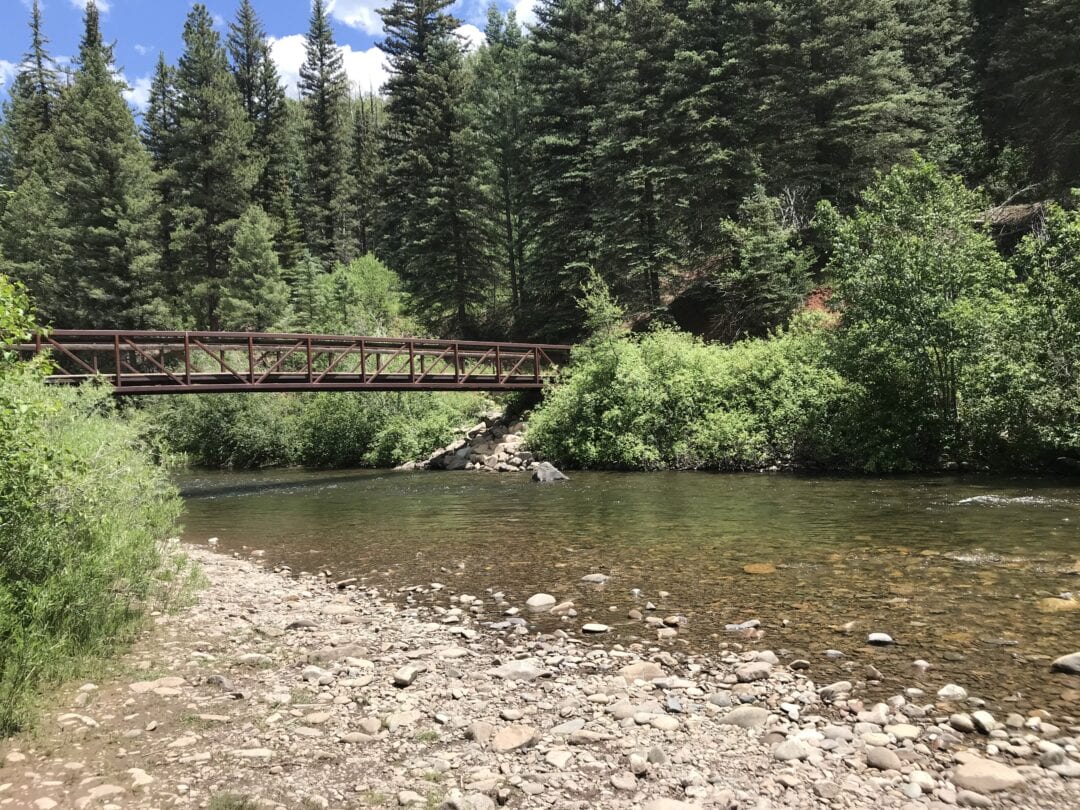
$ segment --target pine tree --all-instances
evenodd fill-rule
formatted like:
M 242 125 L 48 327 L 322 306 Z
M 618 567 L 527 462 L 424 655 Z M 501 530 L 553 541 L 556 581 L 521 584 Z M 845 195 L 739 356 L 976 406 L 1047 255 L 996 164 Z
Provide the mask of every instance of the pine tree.
M 795 219 L 805 218 L 818 199 L 829 198 L 848 205 L 881 169 L 886 169 L 926 142 L 927 128 L 919 116 L 921 97 L 902 54 L 903 31 L 894 0 L 772 0 L 738 7 L 743 14 L 734 52 L 744 77 L 742 122 L 751 130 L 753 142 L 758 143 L 771 192 L 784 194 Z
M 402 277 L 424 322 L 442 331 L 460 336 L 475 333 L 490 316 L 483 305 L 491 286 L 490 248 L 482 227 L 483 205 L 470 152 L 464 105 L 465 79 L 462 43 L 454 32 L 458 21 L 444 12 L 451 0 L 396 0 L 383 14 L 386 39 L 378 45 L 389 57 L 391 75 L 386 86 L 388 93 L 386 135 L 384 141 L 386 173 L 382 250 L 390 267 Z
M 56 160 L 54 134 L 60 101 L 60 89 L 55 64 L 47 49 L 48 42 L 43 30 L 40 4 L 35 0 L 30 10 L 31 47 L 23 58 L 12 86 L 10 99 L 5 103 L 0 131 L 0 271 L 23 282 L 37 303 L 40 315 L 47 321 L 52 320 L 54 299 L 57 287 L 56 264 L 59 209 L 52 187 L 52 178 Z
M 185 50 L 179 61 L 176 77 L 177 97 L 177 126 L 175 168 L 177 188 L 176 219 L 178 225 L 171 242 L 177 254 L 181 278 L 181 297 L 193 323 L 217 330 L 221 323 L 220 305 L 229 271 L 229 256 L 238 219 L 247 209 L 257 176 L 248 153 L 252 135 L 237 86 L 228 68 L 226 54 L 206 6 L 196 2 L 188 16 L 184 30 Z
M 943 165 L 960 169 L 970 169 L 973 153 L 982 145 L 969 143 L 977 131 L 973 101 L 973 73 L 971 48 L 974 26 L 970 0 L 897 0 L 897 9 L 903 28 L 903 47 L 905 63 L 920 91 L 918 115 L 926 132 L 924 155 Z
M 73 81 L 65 93 L 56 128 L 57 162 L 54 183 L 63 206 L 60 238 L 56 310 L 53 316 L 66 325 L 88 328 L 145 328 L 163 323 L 162 295 L 157 280 L 157 255 L 153 249 L 153 178 L 149 156 L 139 140 L 136 124 L 122 93 L 125 87 L 115 76 L 112 49 L 102 40 L 97 5 L 91 0 L 86 5 L 83 34 Z
M 306 174 L 302 200 L 307 244 L 312 253 L 328 267 L 335 261 L 345 261 L 352 253 L 349 217 L 350 111 L 348 79 L 345 72 L 341 51 L 335 43 L 325 0 L 314 0 L 306 42 L 306 58 L 300 70 L 299 88 L 305 114 L 304 147 Z
M 150 156 L 153 170 L 156 205 L 154 244 L 159 257 L 161 281 L 166 299 L 176 300 L 180 286 L 178 257 L 173 248 L 172 239 L 176 228 L 175 209 L 178 201 L 176 167 L 178 143 L 178 104 L 175 69 L 168 65 L 163 53 L 159 53 L 150 88 L 147 108 L 143 116 L 142 137 Z
M 227 43 L 233 72 L 246 114 L 252 126 L 251 154 L 258 167 L 259 175 L 252 196 L 272 218 L 280 257 L 292 256 L 297 246 L 287 242 L 293 236 L 282 228 L 289 211 L 291 191 L 286 161 L 287 117 L 285 91 L 277 68 L 272 58 L 265 31 L 250 0 L 241 0 L 235 20 L 230 24 Z
M 382 101 L 373 94 L 359 97 L 354 110 L 351 161 L 352 198 L 355 245 L 360 256 L 375 251 L 379 211 L 379 185 L 382 172 L 380 145 L 382 121 Z
M 526 235 L 524 224 L 528 191 L 526 114 L 528 103 L 523 75 L 525 41 L 513 9 L 504 17 L 493 2 L 489 7 L 484 44 L 471 60 L 472 79 L 469 97 L 469 113 L 477 169 L 484 191 L 487 225 L 497 249 L 498 277 L 505 280 L 507 302 L 512 323 L 521 318 L 521 268 L 525 261 Z
M 711 259 L 721 223 L 731 216 L 754 183 L 760 181 L 760 165 L 751 136 L 750 116 L 745 114 L 746 92 L 743 70 L 749 70 L 736 57 L 740 29 L 750 8 L 721 0 L 690 0 L 676 13 L 670 34 L 675 46 L 663 91 L 665 108 L 663 137 L 666 151 L 662 157 L 668 186 L 667 215 L 672 218 L 672 241 L 680 247 L 679 264 L 695 266 Z M 768 25 L 771 9 L 768 4 L 755 4 L 752 8 L 761 23 Z
M 1080 4 L 1075 0 L 1029 0 L 1005 18 L 993 41 L 993 50 L 988 59 L 988 85 L 986 98 L 991 130 L 998 133 L 1002 140 L 1023 148 L 1030 162 L 1031 179 L 1043 184 L 1047 192 L 1060 193 L 1080 183 L 1080 50 L 1077 46 L 1076 30 L 1080 20 Z
M 288 287 L 281 277 L 279 261 L 274 248 L 273 225 L 268 215 L 257 205 L 252 205 L 240 219 L 236 229 L 230 256 L 230 274 L 221 305 L 221 317 L 223 328 L 230 330 L 267 331 L 281 325 L 287 317 L 289 294 Z
M 675 258 L 674 231 L 670 224 L 669 175 L 665 158 L 667 151 L 668 108 L 664 94 L 676 44 L 676 19 L 662 0 L 629 0 L 605 7 L 598 16 L 599 31 L 594 35 L 607 43 L 597 56 L 596 83 L 603 88 L 592 129 L 595 151 L 593 172 L 597 196 L 595 207 L 596 268 L 612 292 L 626 305 L 638 309 L 659 307 L 662 275 Z
M 552 339 L 570 337 L 580 332 L 580 318 L 576 298 L 595 258 L 595 206 L 597 202 L 592 164 L 595 148 L 591 126 L 597 103 L 597 88 L 590 71 L 602 42 L 596 37 L 597 5 L 589 0 L 544 0 L 535 8 L 538 21 L 530 39 L 525 66 L 526 85 L 533 100 L 527 124 L 532 138 L 529 167 L 531 184 L 528 225 L 532 243 L 522 279 L 522 299 L 528 333 Z

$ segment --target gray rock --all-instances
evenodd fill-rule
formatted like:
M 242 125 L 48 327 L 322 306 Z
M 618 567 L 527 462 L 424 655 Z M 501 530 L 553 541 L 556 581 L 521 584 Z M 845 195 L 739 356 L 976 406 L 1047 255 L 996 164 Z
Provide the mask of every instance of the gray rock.
M 505 753 L 534 745 L 538 739 L 538 734 L 536 729 L 530 726 L 522 725 L 511 725 L 500 729 L 496 732 L 491 742 L 491 749 L 497 753 Z
M 720 724 L 737 726 L 746 729 L 758 729 L 763 728 L 771 713 L 766 709 L 752 706 L 740 706 L 717 720 Z
M 548 675 L 548 671 L 544 668 L 540 660 L 536 658 L 527 658 L 510 661 L 488 672 L 495 677 L 506 680 L 532 681 Z
M 937 696 L 943 700 L 954 702 L 965 700 L 968 696 L 966 689 L 954 684 L 947 684 L 937 691 Z
M 736 669 L 736 676 L 739 682 L 746 683 L 767 679 L 771 671 L 772 666 L 769 662 L 759 661 L 742 665 Z
M 1019 772 L 1004 764 L 974 756 L 968 756 L 965 761 L 954 770 L 952 781 L 959 788 L 973 791 L 982 794 L 1009 790 L 1019 786 L 1025 782 L 1025 778 Z
M 1074 653 L 1062 656 L 1052 662 L 1051 667 L 1052 670 L 1074 675 L 1080 675 L 1080 652 Z
M 569 480 L 567 476 L 548 462 L 541 462 L 533 472 L 532 480 L 539 483 L 551 483 L 561 481 Z
M 554 596 L 544 593 L 537 593 L 530 597 L 526 602 L 526 607 L 533 612 L 544 612 L 548 611 L 558 603 Z
M 811 754 L 811 747 L 802 741 L 797 739 L 787 739 L 774 747 L 772 751 L 773 758 L 781 762 L 786 762 L 794 760 L 804 760 Z
M 876 632 L 868 635 L 867 642 L 872 645 L 882 646 L 891 645 L 895 643 L 892 637 L 885 633 Z
M 821 687 L 818 691 L 819 696 L 826 701 L 832 701 L 852 691 L 854 685 L 849 681 L 840 681 L 832 684 Z
M 580 581 L 585 583 L 601 585 L 606 583 L 611 578 L 607 575 L 598 573 L 593 573 L 582 577 Z
M 400 688 L 404 688 L 412 684 L 420 674 L 428 670 L 425 665 L 420 664 L 416 665 L 407 665 L 397 670 L 393 677 L 393 682 L 396 687 Z
M 868 765 L 881 771 L 892 770 L 898 771 L 902 768 L 902 764 L 899 758 L 894 752 L 882 747 L 872 747 L 867 749 L 866 756 Z
M 656 679 L 665 677 L 666 673 L 658 664 L 647 661 L 640 661 L 626 666 L 620 669 L 619 674 L 628 681 L 638 680 L 651 681 Z

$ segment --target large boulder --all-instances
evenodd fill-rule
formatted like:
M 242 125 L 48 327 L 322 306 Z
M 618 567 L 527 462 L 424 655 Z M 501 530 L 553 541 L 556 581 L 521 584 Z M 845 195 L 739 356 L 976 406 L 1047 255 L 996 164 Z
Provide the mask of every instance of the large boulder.
M 542 483 L 549 483 L 568 480 L 568 477 L 550 463 L 548 462 L 541 462 L 534 471 L 532 477 L 535 482 Z

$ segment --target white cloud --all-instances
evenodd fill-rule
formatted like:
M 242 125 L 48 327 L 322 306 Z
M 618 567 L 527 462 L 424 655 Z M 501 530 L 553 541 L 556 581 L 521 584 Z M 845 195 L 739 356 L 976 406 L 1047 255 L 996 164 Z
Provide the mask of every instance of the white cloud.
M 485 34 L 477 26 L 467 23 L 458 27 L 455 31 L 464 41 L 466 51 L 471 52 L 480 48 L 484 43 L 486 39 Z
M 148 104 L 152 80 L 150 75 L 135 78 L 134 82 L 124 78 L 124 81 L 129 85 L 129 89 L 123 91 L 123 95 L 126 101 L 140 112 L 145 110 Z
M 109 13 L 111 9 L 111 4 L 110 0 L 96 0 L 96 5 L 100 13 L 105 14 Z M 71 6 L 75 9 L 80 11 L 84 11 L 86 6 L 86 0 L 69 0 Z
M 514 7 L 518 23 L 524 27 L 529 26 L 534 26 L 537 22 L 535 7 L 538 0 L 518 0 Z
M 0 59 L 0 87 L 6 87 L 13 82 L 18 70 L 18 64 L 6 60 Z
M 214 12 L 212 15 L 212 22 L 215 28 L 222 29 L 226 28 L 226 23 L 225 19 L 221 14 Z
M 138 54 L 144 56 L 148 54 L 153 50 L 153 46 L 149 46 L 141 44 L 135 44 L 134 49 Z
M 385 0 L 330 0 L 327 7 L 328 11 L 333 18 L 352 28 L 360 30 L 370 34 L 379 34 L 382 30 L 382 21 L 377 9 L 388 4 Z
M 365 93 L 372 91 L 378 92 L 388 77 L 389 69 L 385 54 L 376 47 L 358 51 L 349 46 L 338 46 L 342 54 L 345 69 L 354 90 Z M 301 34 L 295 34 L 278 38 L 272 37 L 268 39 L 272 56 L 288 88 L 289 96 L 296 96 L 300 68 L 305 58 L 305 37 Z

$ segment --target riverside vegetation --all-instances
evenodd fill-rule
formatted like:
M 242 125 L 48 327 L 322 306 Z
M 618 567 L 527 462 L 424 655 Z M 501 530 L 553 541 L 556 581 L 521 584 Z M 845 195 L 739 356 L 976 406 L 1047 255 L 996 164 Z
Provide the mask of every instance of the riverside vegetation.
M 82 668 L 86 659 L 108 653 L 132 637 L 147 612 L 177 600 L 189 579 L 183 558 L 162 541 L 173 533 L 181 504 L 164 468 L 153 461 L 143 437 L 131 422 L 117 418 L 106 388 L 87 387 L 77 391 L 45 387 L 43 363 L 17 364 L 4 347 L 24 338 L 33 328 L 28 304 L 21 290 L 0 276 L 0 736 L 25 723 L 41 693 Z

